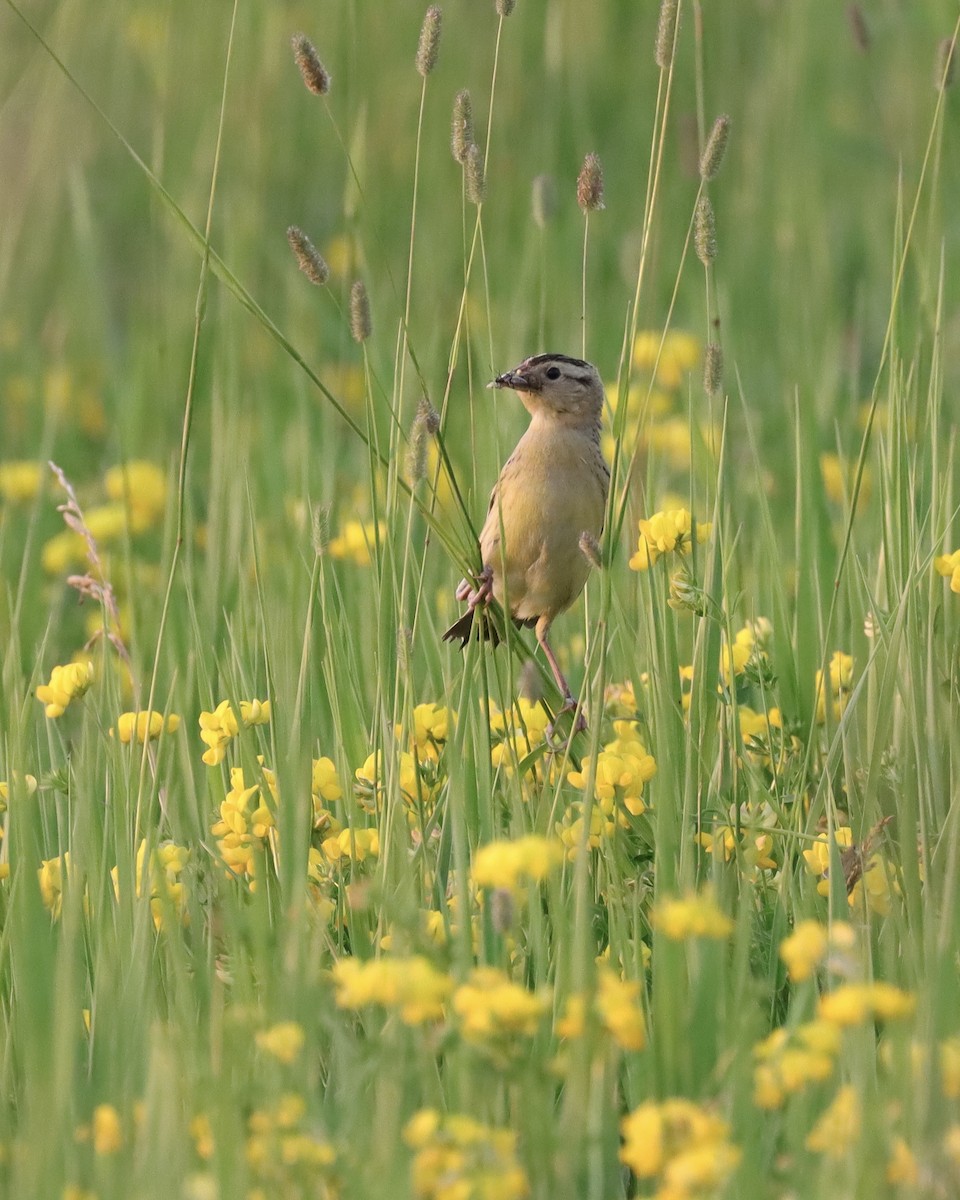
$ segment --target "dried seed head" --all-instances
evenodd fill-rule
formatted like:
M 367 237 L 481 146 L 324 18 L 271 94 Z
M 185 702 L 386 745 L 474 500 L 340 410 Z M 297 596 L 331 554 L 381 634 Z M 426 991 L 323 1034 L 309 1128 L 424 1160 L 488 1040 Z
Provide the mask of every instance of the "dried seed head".
M 655 52 L 655 60 L 658 67 L 665 70 L 669 67 L 672 57 L 675 38 L 677 15 L 677 0 L 662 0 L 660 9 Z
M 416 67 L 421 76 L 426 77 L 434 68 L 437 62 L 442 19 L 442 13 L 439 5 L 432 5 L 427 9 L 421 29 L 416 58 Z
M 678 611 L 689 611 L 700 616 L 706 615 L 709 608 L 706 595 L 702 588 L 698 587 L 695 581 L 685 568 L 681 568 L 670 577 L 668 605 Z
M 476 206 L 482 204 L 486 195 L 486 184 L 483 155 L 478 146 L 474 142 L 468 147 L 464 165 L 467 199 Z
M 603 198 L 604 190 L 602 166 L 596 153 L 591 152 L 585 158 L 577 182 L 577 197 L 579 206 L 584 213 L 601 210 L 605 207 Z
M 322 256 L 304 232 L 298 226 L 290 226 L 287 230 L 287 239 L 296 258 L 299 268 L 312 283 L 319 286 L 325 285 L 329 278 L 329 268 Z
M 322 96 L 329 92 L 331 83 L 330 75 L 320 60 L 315 48 L 308 38 L 302 33 L 293 36 L 292 41 L 295 62 L 308 89 L 315 94 Z
M 704 266 L 708 266 L 716 256 L 717 250 L 714 210 L 708 196 L 702 192 L 697 202 L 694 221 L 694 242 L 697 255 Z
M 350 321 L 351 335 L 356 342 L 362 343 L 370 336 L 372 327 L 370 304 L 367 290 L 363 281 L 358 279 L 352 285 L 350 296 Z
M 532 192 L 532 210 L 535 223 L 542 229 L 552 220 L 556 212 L 557 207 L 556 186 L 554 178 L 548 174 L 540 174 L 533 179 Z
M 412 487 L 425 478 L 427 466 L 427 451 L 429 439 L 436 433 L 439 427 L 439 415 L 425 395 L 421 397 L 411 430 L 408 448 L 408 459 L 407 464 L 408 480 Z
M 502 17 L 508 17 L 514 11 L 516 0 L 496 0 L 495 4 L 497 13 Z
M 951 86 L 955 79 L 956 56 L 956 47 L 953 39 L 948 37 L 941 40 L 938 45 L 935 72 L 935 87 L 939 90 L 946 90 Z
M 704 374 L 703 379 L 705 392 L 711 396 L 715 395 L 720 389 L 722 381 L 723 367 L 722 347 L 716 343 L 709 343 L 706 348 L 704 359 Z
M 847 14 L 850 30 L 855 44 L 862 53 L 867 53 L 871 46 L 871 35 L 861 6 L 855 2 L 848 6 Z
M 474 142 L 474 128 L 471 96 L 468 90 L 464 89 L 457 93 L 454 102 L 451 143 L 453 156 L 458 163 L 464 165 L 469 148 Z
M 719 172 L 726 149 L 729 134 L 730 122 L 729 116 L 724 114 L 716 118 L 700 159 L 700 177 L 707 182 L 713 180 Z
M 316 505 L 312 510 L 311 537 L 314 551 L 317 556 L 322 556 L 330 542 L 330 505 Z
M 520 672 L 518 683 L 518 693 L 532 705 L 539 703 L 543 699 L 544 691 L 540 674 L 533 660 L 526 660 L 523 665 Z
M 595 535 L 589 531 L 585 530 L 580 533 L 578 542 L 581 552 L 590 564 L 598 570 L 602 569 L 602 558 L 600 544 Z
M 502 888 L 493 889 L 489 896 L 491 921 L 495 931 L 502 936 L 506 935 L 511 929 L 513 925 L 515 907 L 512 893 L 509 888 Z

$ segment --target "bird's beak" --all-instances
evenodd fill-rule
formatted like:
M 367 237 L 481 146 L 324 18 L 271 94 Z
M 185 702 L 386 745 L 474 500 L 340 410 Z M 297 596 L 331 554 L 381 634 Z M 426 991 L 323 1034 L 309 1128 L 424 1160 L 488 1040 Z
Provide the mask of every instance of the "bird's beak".
M 496 377 L 492 382 L 487 385 L 490 388 L 494 388 L 498 389 L 507 388 L 519 391 L 531 391 L 531 381 L 517 371 L 513 370 L 502 374 Z

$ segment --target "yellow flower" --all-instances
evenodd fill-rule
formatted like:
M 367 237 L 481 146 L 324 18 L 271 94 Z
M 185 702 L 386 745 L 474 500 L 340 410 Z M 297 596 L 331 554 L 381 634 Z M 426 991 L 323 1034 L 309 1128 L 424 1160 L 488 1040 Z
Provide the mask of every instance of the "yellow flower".
M 472 875 L 475 885 L 479 887 L 513 889 L 518 888 L 521 884 L 542 882 L 551 871 L 563 861 L 563 849 L 561 843 L 536 835 L 531 835 L 514 840 L 497 840 L 482 847 L 475 853 Z
M 633 815 L 639 816 L 647 809 L 642 797 L 644 785 L 656 774 L 656 763 L 641 741 L 634 725 L 628 721 L 616 721 L 614 727 L 617 737 L 606 745 L 598 756 L 594 773 L 594 792 L 596 800 L 610 804 L 604 811 L 610 815 L 614 803 L 620 804 Z M 576 788 L 585 788 L 588 779 L 591 761 L 590 756 L 583 758 L 580 770 L 568 772 L 568 779 Z
M 4 809 L 10 798 L 11 791 L 14 790 L 21 778 L 18 773 L 14 772 L 11 781 L 0 781 L 0 812 Z M 38 783 L 36 777 L 30 774 L 24 774 L 22 778 L 22 784 L 27 796 L 32 796 L 37 791 Z
M 840 505 L 845 504 L 850 497 L 855 480 L 855 465 L 832 452 L 826 452 L 820 455 L 821 474 L 826 495 L 834 503 Z M 869 466 L 865 465 L 861 478 L 861 483 L 857 506 L 858 513 L 869 500 L 872 490 L 872 476 Z
M 662 900 L 655 906 L 652 917 L 654 926 L 672 940 L 684 940 L 696 937 L 723 939 L 733 933 L 734 923 L 717 906 L 709 892 L 699 893 L 689 893 L 683 898 Z
M 36 698 L 45 705 L 45 714 L 47 718 L 56 718 L 62 715 L 73 699 L 83 696 L 93 682 L 94 675 L 92 662 L 76 662 L 53 668 L 49 683 L 38 687 L 36 691 Z
M 60 916 L 62 909 L 62 895 L 64 879 L 71 875 L 70 853 L 67 851 L 61 856 L 42 861 L 37 873 L 43 903 L 55 920 Z
M 793 933 L 781 942 L 779 953 L 787 967 L 790 979 L 795 982 L 801 982 L 809 978 L 827 955 L 828 950 L 849 950 L 855 941 L 854 929 L 844 922 L 835 922 L 828 928 L 814 920 L 805 920 L 797 923 Z
M 201 740 L 209 747 L 202 757 L 203 762 L 209 765 L 217 765 L 225 759 L 227 745 L 233 737 L 238 736 L 240 725 L 229 700 L 225 700 L 219 703 L 213 712 L 201 712 L 199 719 Z M 242 726 L 246 728 L 269 723 L 271 716 L 271 704 L 269 700 L 262 701 L 256 700 L 240 702 Z
M 190 850 L 171 841 L 162 843 L 151 852 L 149 860 L 149 872 L 145 871 L 147 842 L 143 839 L 138 847 L 135 874 L 135 893 L 139 898 L 146 892 L 149 896 L 154 925 L 157 930 L 162 929 L 165 913 L 171 909 L 180 915 L 181 920 L 187 922 L 185 889 L 180 877 L 189 859 Z M 111 871 L 116 898 L 120 899 L 120 879 L 119 868 L 115 866 Z
M 806 1140 L 806 1148 L 815 1153 L 821 1153 L 834 1160 L 843 1160 L 859 1138 L 861 1125 L 861 1106 L 855 1087 L 851 1085 L 842 1085 L 833 1100 L 817 1121 Z
M 25 503 L 35 498 L 39 493 L 42 483 L 42 468 L 38 462 L 26 461 L 9 461 L 0 463 L 0 499 L 10 503 Z
M 358 862 L 362 862 L 367 858 L 377 858 L 380 852 L 379 835 L 376 829 L 347 828 L 327 838 L 322 843 L 322 852 L 334 866 L 342 859 Z
M 603 1025 L 621 1048 L 634 1051 L 643 1050 L 646 1044 L 646 1028 L 641 1001 L 642 988 L 639 981 L 620 979 L 610 968 L 599 971 L 596 1006 Z
M 960 549 L 934 558 L 934 570 L 943 577 L 949 578 L 951 592 L 960 593 Z
M 110 500 L 124 505 L 131 533 L 142 532 L 155 524 L 164 513 L 166 505 L 167 485 L 165 472 L 153 463 L 143 460 L 134 460 L 112 467 L 104 474 L 105 489 Z
M 955 1035 L 942 1041 L 939 1048 L 939 1064 L 942 1090 L 945 1097 L 951 1099 L 960 1098 L 960 1035 Z
M 919 1178 L 919 1168 L 915 1157 L 904 1139 L 897 1135 L 893 1139 L 891 1152 L 886 1171 L 886 1179 L 888 1183 L 910 1187 L 915 1187 Z
M 652 1179 L 661 1175 L 661 1185 L 656 1194 L 659 1200 L 692 1200 L 697 1196 L 711 1193 L 722 1184 L 739 1162 L 740 1150 L 728 1141 L 729 1129 L 728 1123 L 687 1099 L 673 1098 L 660 1103 L 645 1102 L 620 1121 L 624 1141 L 619 1158 L 641 1179 Z
M 92 1120 L 92 1140 L 95 1153 L 102 1156 L 107 1156 L 115 1154 L 123 1147 L 123 1135 L 120 1117 L 116 1108 L 108 1104 L 100 1104 L 94 1110 Z
M 803 1024 L 792 1030 L 779 1028 L 754 1047 L 754 1055 L 758 1061 L 754 1069 L 754 1102 L 763 1109 L 779 1108 L 787 1097 L 801 1090 L 810 1082 L 823 1082 L 832 1074 L 841 1045 L 841 1031 L 837 1026 L 821 1019 Z
M 867 1020 L 894 1020 L 912 1015 L 916 1006 L 916 999 L 912 994 L 886 982 L 877 981 L 865 984 L 845 984 L 819 998 L 819 1014 L 821 1018 L 841 1026 L 850 1026 L 863 1023 Z
M 681 384 L 686 373 L 695 368 L 699 362 L 701 351 L 698 339 L 691 334 L 681 331 L 667 331 L 663 333 L 648 330 L 638 332 L 634 341 L 632 357 L 634 369 L 646 371 L 655 370 L 655 377 L 658 384 L 668 390 L 676 390 Z
M 512 1130 L 486 1126 L 467 1116 L 459 1114 L 440 1114 L 434 1109 L 424 1109 L 414 1114 L 403 1131 L 404 1142 L 415 1152 L 411 1168 L 412 1194 L 425 1200 L 524 1200 L 530 1193 L 529 1180 L 517 1160 L 517 1134 Z
M 453 1009 L 460 1018 L 462 1034 L 467 1041 L 480 1043 L 494 1039 L 515 1036 L 534 1036 L 548 1003 L 545 996 L 530 992 L 524 987 L 511 981 L 503 971 L 492 967 L 478 967 L 471 972 L 468 982 L 458 987 L 453 997 Z
M 302 1026 L 298 1022 L 288 1021 L 279 1023 L 257 1033 L 255 1038 L 257 1047 L 286 1065 L 292 1064 L 299 1056 L 305 1043 L 305 1033 Z
M 382 541 L 386 535 L 386 525 L 380 521 L 375 528 L 373 522 L 362 523 L 358 520 L 348 520 L 337 536 L 331 539 L 328 549 L 333 558 L 346 559 L 360 566 L 369 565 L 372 560 L 373 548 L 378 537 Z
M 694 540 L 701 543 L 709 537 L 712 527 L 711 523 L 700 523 L 694 526 L 691 514 L 686 508 L 658 512 L 648 519 L 640 519 L 638 523 L 640 534 L 637 551 L 628 562 L 633 570 L 644 570 L 653 565 L 661 555 L 675 551 L 681 554 L 690 554 Z
M 407 958 L 386 958 L 364 961 L 349 956 L 335 962 L 331 972 L 336 989 L 336 1002 L 339 1008 L 359 1009 L 374 1006 L 396 1009 L 405 1024 L 413 1026 L 442 1019 L 446 1002 L 453 988 L 452 980 L 421 955 Z
M 831 705 L 831 711 L 834 719 L 838 719 L 843 712 L 849 700 L 853 679 L 854 660 L 852 656 L 841 651 L 835 651 L 831 658 L 828 670 Z M 817 670 L 816 677 L 817 710 L 816 715 L 817 722 L 822 724 L 826 717 L 827 691 L 823 684 L 823 671 Z
M 173 733 L 179 728 L 180 716 L 171 713 L 165 719 L 163 713 L 156 711 L 124 712 L 117 720 L 116 732 L 121 743 L 130 744 L 135 738 L 141 745 L 147 740 L 156 740 L 162 732 Z M 114 730 L 110 730 L 112 737 Z

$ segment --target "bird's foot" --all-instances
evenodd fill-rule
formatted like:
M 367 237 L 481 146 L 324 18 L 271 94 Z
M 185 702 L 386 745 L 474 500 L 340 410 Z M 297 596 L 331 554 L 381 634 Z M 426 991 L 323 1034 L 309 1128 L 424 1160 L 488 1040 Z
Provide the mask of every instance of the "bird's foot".
M 455 593 L 456 599 L 461 602 L 466 601 L 470 612 L 479 606 L 488 604 L 493 596 L 493 573 L 491 567 L 485 566 L 476 579 L 476 587 L 467 579 L 462 580 Z
M 578 702 L 572 694 L 568 693 L 565 697 L 563 705 L 557 712 L 554 720 L 547 725 L 545 732 L 547 743 L 552 749 L 561 749 L 578 733 L 585 733 L 588 727 L 582 708 L 578 710 Z M 576 714 L 569 733 L 565 740 L 562 736 L 558 739 L 555 735 L 558 719 L 564 714 L 570 712 Z

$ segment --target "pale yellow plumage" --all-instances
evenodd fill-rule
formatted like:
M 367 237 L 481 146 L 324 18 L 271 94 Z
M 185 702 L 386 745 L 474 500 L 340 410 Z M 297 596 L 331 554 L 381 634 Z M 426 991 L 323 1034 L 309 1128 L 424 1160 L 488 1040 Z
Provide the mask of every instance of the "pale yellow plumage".
M 569 708 L 575 703 L 549 644 L 547 633 L 554 619 L 575 601 L 586 583 L 591 564 L 580 546 L 584 535 L 596 541 L 602 532 L 609 477 L 599 444 L 603 389 L 598 373 L 588 362 L 559 355 L 541 355 L 526 360 L 515 370 L 498 377 L 493 386 L 515 389 L 532 416 L 530 425 L 500 473 L 479 539 L 483 569 L 475 587 L 463 580 L 457 598 L 468 600 L 468 612 L 443 635 L 446 640 L 469 638 L 477 608 L 495 597 L 519 624 L 533 625 Z M 489 622 L 479 622 L 485 636 L 491 636 Z

